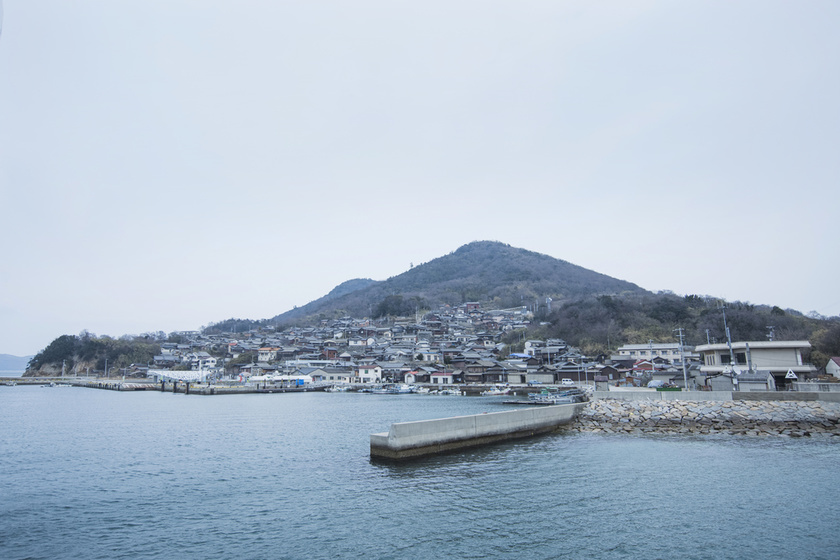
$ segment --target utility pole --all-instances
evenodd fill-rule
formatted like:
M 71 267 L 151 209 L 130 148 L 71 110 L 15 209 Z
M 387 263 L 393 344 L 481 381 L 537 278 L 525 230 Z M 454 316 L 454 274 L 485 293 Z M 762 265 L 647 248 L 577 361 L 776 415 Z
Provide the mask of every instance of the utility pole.
M 768 336 L 768 340 L 770 341 L 774 341 L 774 331 L 775 327 L 773 326 L 768 326 L 766 327 L 769 331 Z
M 686 391 L 688 390 L 687 373 L 684 354 L 683 337 L 683 328 L 681 327 L 673 330 L 677 330 L 680 342 L 680 354 L 683 372 L 684 378 L 684 384 Z
M 650 357 L 651 371 L 650 369 L 651 375 L 651 380 L 653 380 L 653 375 L 655 368 L 655 367 L 653 359 L 653 351 L 652 347 L 653 343 L 652 339 L 649 339 L 649 351 Z
M 726 322 L 725 309 L 725 304 L 723 304 L 721 308 L 723 313 L 723 318 L 728 349 L 729 349 L 730 359 L 730 364 L 734 367 L 736 363 L 734 353 L 732 348 L 730 332 Z

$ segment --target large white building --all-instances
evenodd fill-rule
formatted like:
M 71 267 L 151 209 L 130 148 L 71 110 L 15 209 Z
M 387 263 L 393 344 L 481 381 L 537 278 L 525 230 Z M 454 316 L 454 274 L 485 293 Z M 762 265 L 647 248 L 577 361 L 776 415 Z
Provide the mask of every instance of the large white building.
M 730 369 L 733 355 L 738 370 L 747 371 L 751 364 L 753 370 L 767 371 L 773 375 L 777 387 L 781 387 L 792 381 L 804 381 L 805 378 L 815 376 L 818 372 L 813 365 L 804 361 L 803 354 L 810 352 L 811 344 L 807 341 L 743 341 L 732 343 L 732 356 L 727 343 L 710 344 L 698 346 L 694 349 L 701 355 L 700 379 L 698 383 L 702 384 L 707 377 L 720 375 Z M 789 372 L 793 372 L 797 379 L 790 378 Z
M 682 357 L 680 351 L 679 343 L 650 343 L 648 344 L 630 344 L 622 346 L 618 348 L 614 357 L 620 360 L 628 359 L 641 360 L 651 360 L 659 357 L 668 360 L 672 363 L 676 364 L 681 363 Z M 694 347 L 690 346 L 683 346 L 683 355 L 687 361 L 699 359 L 699 355 L 695 351 Z

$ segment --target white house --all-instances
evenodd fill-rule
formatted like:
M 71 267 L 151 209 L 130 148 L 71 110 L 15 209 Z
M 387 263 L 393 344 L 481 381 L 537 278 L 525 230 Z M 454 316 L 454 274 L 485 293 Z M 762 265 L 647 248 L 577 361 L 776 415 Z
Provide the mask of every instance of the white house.
M 356 377 L 360 383 L 381 383 L 382 379 L 382 368 L 377 365 L 362 365 L 357 368 L 356 373 Z
M 258 352 L 258 361 L 263 362 L 271 362 L 277 360 L 277 354 L 280 348 L 274 347 L 261 347 Z
M 826 374 L 834 376 L 836 378 L 840 378 L 840 357 L 831 357 L 826 367 Z
M 217 363 L 217 359 L 211 356 L 206 352 L 201 351 L 199 352 L 191 353 L 187 355 L 187 359 L 189 360 L 192 370 L 208 370 L 216 367 Z

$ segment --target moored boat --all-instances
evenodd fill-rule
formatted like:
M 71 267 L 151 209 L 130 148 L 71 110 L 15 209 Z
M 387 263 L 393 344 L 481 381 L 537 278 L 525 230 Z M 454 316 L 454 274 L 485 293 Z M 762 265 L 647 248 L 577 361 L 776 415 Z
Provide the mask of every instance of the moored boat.
M 543 389 L 540 393 L 533 393 L 529 395 L 529 402 L 533 404 L 563 404 L 584 402 L 586 399 L 585 394 L 580 389 L 573 389 L 562 391 L 551 391 L 547 389 Z
M 481 396 L 492 396 L 507 395 L 510 391 L 510 387 L 502 385 L 497 385 L 492 388 L 481 392 Z

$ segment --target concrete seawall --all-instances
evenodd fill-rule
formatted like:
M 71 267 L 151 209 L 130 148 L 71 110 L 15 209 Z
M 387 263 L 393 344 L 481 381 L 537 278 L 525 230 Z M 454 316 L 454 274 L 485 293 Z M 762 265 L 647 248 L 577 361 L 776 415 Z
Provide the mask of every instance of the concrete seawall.
M 572 421 L 586 403 L 576 403 L 466 416 L 391 424 L 389 432 L 370 434 L 370 457 L 399 460 L 434 454 L 506 440 L 531 436 L 552 431 Z

